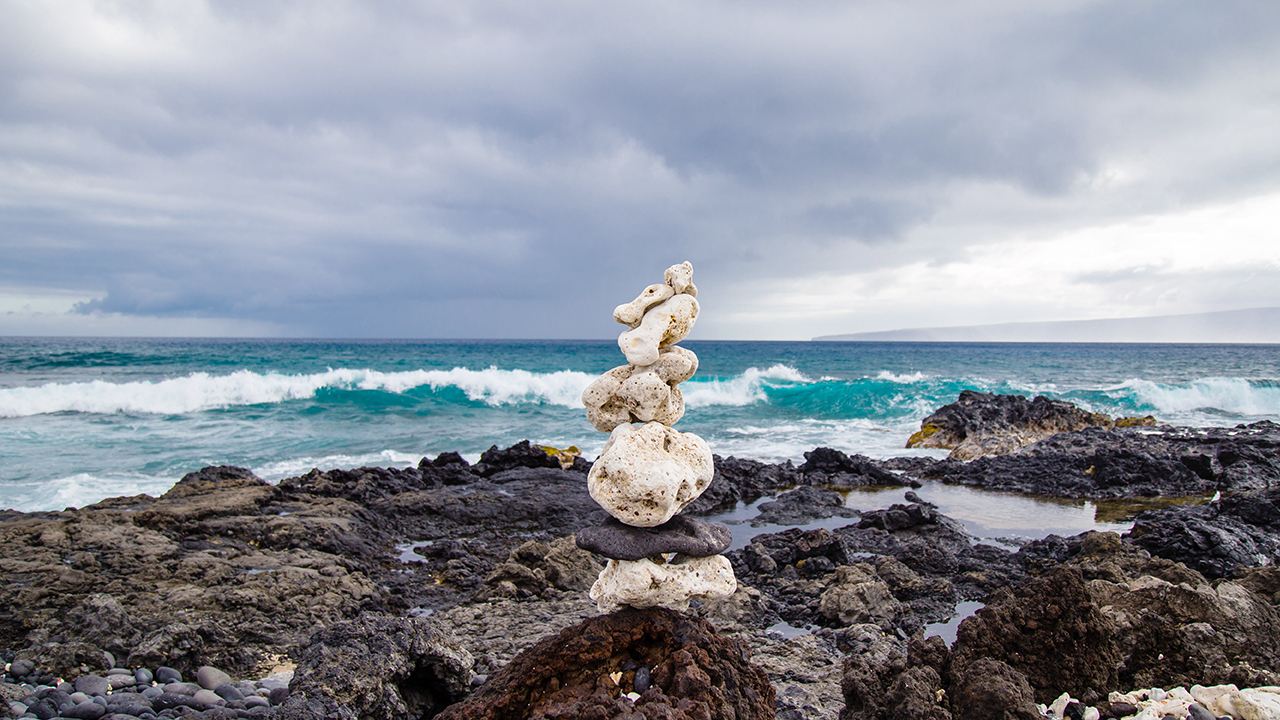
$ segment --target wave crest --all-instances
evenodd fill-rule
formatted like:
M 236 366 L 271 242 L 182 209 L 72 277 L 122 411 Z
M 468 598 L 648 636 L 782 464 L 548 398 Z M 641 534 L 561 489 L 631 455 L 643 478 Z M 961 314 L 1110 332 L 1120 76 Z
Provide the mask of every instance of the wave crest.
M 580 394 L 595 377 L 581 372 L 534 373 L 523 370 L 502 370 L 492 367 L 483 371 L 463 368 L 385 373 L 373 370 L 331 369 L 321 373 L 294 375 L 238 371 L 218 377 L 202 372 L 165 380 L 116 383 L 98 381 L 0 389 L 0 417 L 17 417 L 64 412 L 107 414 L 119 412 L 145 414 L 182 414 L 229 407 L 273 403 L 312 398 L 320 389 L 379 390 L 399 394 L 418 387 L 459 388 L 471 400 L 495 406 L 522 403 L 545 403 L 580 408 Z
M 777 364 L 765 369 L 750 367 L 740 375 L 726 380 L 715 379 L 707 381 L 701 381 L 695 378 L 681 387 L 686 407 L 705 407 L 718 405 L 741 406 L 767 401 L 766 388 L 782 385 L 809 384 L 813 381 L 789 365 Z
M 1270 381 L 1255 383 L 1242 378 L 1212 377 L 1194 381 L 1184 386 L 1166 385 L 1144 380 L 1130 380 L 1106 390 L 1107 394 L 1114 398 L 1127 396 L 1141 407 L 1149 407 L 1164 413 L 1183 413 L 1206 410 L 1246 416 L 1272 416 L 1280 414 L 1280 388 Z

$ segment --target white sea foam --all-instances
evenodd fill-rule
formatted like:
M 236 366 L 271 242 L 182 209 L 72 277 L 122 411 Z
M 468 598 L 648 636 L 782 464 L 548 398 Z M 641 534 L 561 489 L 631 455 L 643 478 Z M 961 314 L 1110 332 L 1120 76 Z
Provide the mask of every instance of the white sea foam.
M 1280 388 L 1271 383 L 1259 386 L 1240 378 L 1212 377 L 1194 381 L 1187 385 L 1164 385 L 1145 380 L 1131 380 L 1105 390 L 1113 398 L 1129 396 L 1142 405 L 1153 407 L 1159 412 L 1177 414 L 1205 411 L 1214 411 L 1233 415 L 1273 417 L 1280 415 Z
M 321 373 L 293 375 L 239 371 L 219 376 L 201 372 L 167 380 L 118 383 L 98 381 L 0 389 L 0 417 L 18 417 L 63 412 L 99 413 L 180 414 L 230 407 L 312 398 L 322 388 L 374 390 L 402 393 L 417 387 L 457 387 L 471 400 L 495 406 L 522 403 L 544 403 L 580 408 L 580 394 L 595 377 L 581 372 L 534 373 L 523 370 L 503 370 L 492 367 L 481 371 L 462 368 L 385 373 L 373 370 L 331 369 Z
M 172 487 L 178 478 L 157 477 L 134 473 L 110 473 L 102 474 L 79 473 L 37 483 L 7 483 L 5 489 L 7 507 L 24 512 L 55 510 L 71 507 L 82 507 L 110 497 L 146 494 L 157 497 Z
M 803 419 L 798 421 L 734 426 L 707 433 L 705 437 L 718 454 L 735 456 L 769 462 L 788 460 L 803 462 L 803 453 L 820 446 L 831 447 L 849 453 L 856 453 L 879 459 L 907 455 L 945 456 L 946 451 L 929 451 L 909 450 L 904 447 L 906 439 L 918 426 L 918 420 L 887 421 L 878 419 L 859 418 L 835 420 Z
M 766 387 L 773 386 L 811 383 L 811 380 L 794 368 L 780 363 L 763 370 L 751 366 L 739 376 L 726 380 L 697 381 L 697 379 L 680 386 L 687 407 L 704 407 L 718 405 L 741 406 L 767 401 Z
M 327 470 L 335 468 L 347 469 L 361 467 L 402 467 L 415 466 L 422 459 L 423 455 L 390 450 L 384 450 L 375 453 L 357 454 L 337 454 L 315 457 L 310 456 L 276 461 L 252 468 L 252 472 L 265 480 L 276 482 L 285 478 L 300 476 L 314 469 Z
M 911 373 L 900 374 L 885 370 L 879 372 L 874 378 L 878 380 L 884 380 L 900 384 L 911 384 L 925 381 L 931 377 L 919 371 Z

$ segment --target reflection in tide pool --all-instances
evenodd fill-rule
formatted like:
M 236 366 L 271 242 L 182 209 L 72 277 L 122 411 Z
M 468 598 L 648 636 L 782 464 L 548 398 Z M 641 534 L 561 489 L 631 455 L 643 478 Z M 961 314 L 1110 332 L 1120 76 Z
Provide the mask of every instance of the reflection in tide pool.
M 1051 534 L 1070 536 L 1091 530 L 1127 532 L 1133 524 L 1131 519 L 1120 521 L 1099 519 L 1098 504 L 1089 500 L 1056 498 L 990 491 L 964 486 L 930 482 L 915 491 L 920 498 L 937 506 L 940 512 L 962 523 L 968 531 L 980 538 L 1015 538 L 1025 540 L 1041 539 Z M 847 495 L 846 505 L 861 510 L 884 509 L 895 503 L 903 503 L 905 491 L 899 488 L 874 488 L 866 490 L 856 488 Z
M 927 625 L 923 631 L 926 638 L 936 635 L 941 637 L 950 648 L 957 638 L 958 627 L 963 620 L 971 616 L 984 606 L 983 602 L 971 601 L 957 603 L 954 617 L 944 623 L 935 623 Z
M 1145 507 L 1133 504 L 1132 513 L 1118 517 L 1112 509 L 1089 500 L 1066 499 L 1023 495 L 929 482 L 914 491 L 921 499 L 937 506 L 940 512 L 963 524 L 968 531 L 980 539 L 993 540 L 1012 549 L 1026 541 L 1043 538 L 1049 535 L 1072 536 L 1089 530 L 1127 532 L 1132 526 L 1132 517 Z M 741 503 L 731 510 L 707 519 L 728 524 L 733 532 L 732 550 L 745 547 L 755 535 L 779 532 L 793 526 L 779 525 L 752 526 L 747 523 L 758 514 L 758 506 L 775 498 L 768 495 L 749 504 Z M 846 506 L 863 511 L 877 510 L 909 502 L 904 498 L 910 488 L 882 487 L 855 488 L 846 494 Z M 817 520 L 797 527 L 806 529 L 835 529 L 857 523 L 857 518 L 835 518 Z M 1185 501 L 1196 502 L 1198 498 L 1189 498 Z

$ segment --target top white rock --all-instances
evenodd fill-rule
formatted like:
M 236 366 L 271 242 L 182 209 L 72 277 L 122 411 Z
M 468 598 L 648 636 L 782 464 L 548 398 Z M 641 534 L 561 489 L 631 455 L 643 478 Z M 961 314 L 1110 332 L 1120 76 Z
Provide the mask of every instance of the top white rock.
M 693 267 L 690 262 L 686 261 L 680 264 L 673 265 L 664 272 L 664 282 L 673 289 L 676 294 L 688 294 L 696 297 L 697 289 L 692 280 Z

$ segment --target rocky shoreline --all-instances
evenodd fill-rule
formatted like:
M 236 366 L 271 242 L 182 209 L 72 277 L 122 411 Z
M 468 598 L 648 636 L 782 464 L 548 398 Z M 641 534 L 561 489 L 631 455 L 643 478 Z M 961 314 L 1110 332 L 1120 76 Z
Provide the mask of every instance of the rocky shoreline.
M 818 447 L 799 465 L 716 457 L 713 482 L 684 513 L 701 517 L 769 496 L 759 511 L 769 524 L 802 526 L 819 517 L 848 519 L 836 529 L 798 527 L 755 536 L 747 546 L 727 553 L 741 587 L 725 601 L 695 604 L 690 613 L 746 647 L 775 690 L 778 718 L 1034 717 L 1065 692 L 1107 717 L 1112 691 L 1232 683 L 1241 688 L 1280 684 L 1280 425 L 1264 422 L 1233 428 L 1176 428 L 1096 423 L 1031 440 L 1019 417 L 1057 428 L 1042 410 L 1022 415 L 998 399 L 1000 410 L 966 421 L 965 437 L 1017 435 L 986 444 L 1002 453 L 961 460 L 898 459 L 880 462 Z M 80 509 L 41 513 L 0 512 L 0 648 L 8 665 L 5 700 L 20 703 L 35 697 L 67 716 L 57 679 L 106 678 L 167 667 L 189 679 L 208 666 L 247 681 L 296 664 L 290 687 L 254 707 L 178 705 L 148 708 L 155 717 L 430 717 L 479 690 L 526 647 L 598 614 L 586 592 L 604 560 L 575 546 L 573 535 L 608 518 L 586 493 L 587 460 L 527 442 L 486 452 L 475 465 L 450 452 L 408 468 L 316 471 L 272 485 L 239 468 L 215 467 L 187 475 L 165 495 L 114 498 Z M 1062 497 L 1199 496 L 1195 502 L 1140 513 L 1131 532 L 1052 536 L 1011 548 L 980 541 L 910 490 L 935 481 Z M 845 508 L 842 489 L 887 485 L 902 487 L 902 503 L 874 512 Z M 952 617 L 961 601 L 985 603 L 959 630 L 952 646 L 920 631 Z M 140 700 L 132 713 L 88 700 L 120 717 L 150 717 Z M 634 685 L 636 667 L 621 672 Z M 787 626 L 810 632 L 770 632 Z

